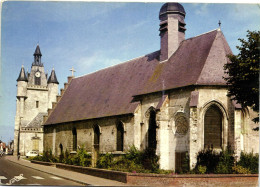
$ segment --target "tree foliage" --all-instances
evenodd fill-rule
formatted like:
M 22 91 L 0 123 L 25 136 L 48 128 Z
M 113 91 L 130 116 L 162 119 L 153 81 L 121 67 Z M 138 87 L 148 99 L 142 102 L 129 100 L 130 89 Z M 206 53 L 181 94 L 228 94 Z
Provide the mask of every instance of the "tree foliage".
M 260 47 L 259 49 L 260 41 L 260 31 L 246 31 L 248 32 L 247 36 L 247 40 L 243 39 L 239 39 L 241 46 L 236 46 L 239 51 L 239 55 L 228 55 L 230 62 L 224 66 L 225 72 L 229 76 L 224 78 L 226 80 L 229 87 L 228 90 L 228 96 L 231 96 L 233 100 L 235 100 L 240 103 L 242 107 L 251 107 L 255 111 L 259 113 L 259 53 Z M 254 119 L 255 123 L 259 121 L 259 117 Z

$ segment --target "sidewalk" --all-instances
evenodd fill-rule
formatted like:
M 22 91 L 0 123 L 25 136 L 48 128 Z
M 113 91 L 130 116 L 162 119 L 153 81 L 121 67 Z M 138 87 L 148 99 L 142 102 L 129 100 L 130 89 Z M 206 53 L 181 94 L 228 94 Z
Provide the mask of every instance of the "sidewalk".
M 40 171 L 59 177 L 76 182 L 84 185 L 111 186 L 126 186 L 127 184 L 120 182 L 102 178 L 97 177 L 80 173 L 66 170 L 61 169 L 49 166 L 40 165 L 38 164 L 34 164 L 27 160 L 22 159 L 22 158 L 18 161 L 16 156 L 5 156 L 6 159 L 10 161 L 24 166 L 27 167 Z

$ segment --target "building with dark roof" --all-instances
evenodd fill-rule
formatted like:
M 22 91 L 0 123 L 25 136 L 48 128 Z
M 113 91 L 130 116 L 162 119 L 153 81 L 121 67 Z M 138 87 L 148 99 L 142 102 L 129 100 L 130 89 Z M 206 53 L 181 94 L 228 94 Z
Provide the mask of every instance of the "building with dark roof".
M 186 25 L 184 21 L 186 13 L 182 5 L 175 3 L 165 3 L 159 12 L 161 46 L 160 50 L 126 62 L 80 77 L 69 77 L 56 101 L 44 120 L 44 149 L 51 149 L 54 154 L 59 155 L 63 150 L 76 151 L 80 146 L 84 146 L 91 153 L 99 152 L 104 153 L 123 154 L 132 144 L 139 149 L 151 148 L 156 150 L 156 154 L 160 155 L 160 168 L 167 169 L 181 170 L 182 164 L 185 154 L 189 154 L 191 168 L 196 162 L 196 154 L 201 150 L 208 147 L 212 147 L 218 151 L 230 145 L 238 158 L 242 150 L 258 152 L 258 133 L 252 131 L 253 122 L 251 120 L 255 114 L 251 111 L 236 104 L 227 96 L 227 86 L 224 80 L 225 75 L 223 67 L 228 61 L 227 55 L 232 53 L 228 44 L 220 28 L 185 40 Z
M 43 116 L 47 114 L 48 108 L 52 108 L 52 102 L 56 101 L 56 97 L 58 94 L 58 81 L 54 69 L 52 71 L 49 77 L 44 71 L 44 66 L 41 60 L 42 55 L 40 49 L 38 44 L 33 55 L 34 56 L 34 60 L 32 64 L 30 73 L 25 71 L 24 67 L 22 66 L 20 73 L 17 79 L 17 97 L 15 122 L 14 143 L 14 153 L 16 156 L 19 152 L 21 155 L 25 155 L 29 151 L 34 151 L 43 152 L 43 127 L 42 129 Z

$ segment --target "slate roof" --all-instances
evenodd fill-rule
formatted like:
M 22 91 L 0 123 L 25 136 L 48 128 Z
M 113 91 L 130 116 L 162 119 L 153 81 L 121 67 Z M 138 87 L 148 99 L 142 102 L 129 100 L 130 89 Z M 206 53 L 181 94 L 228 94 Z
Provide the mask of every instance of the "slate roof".
M 49 77 L 48 82 L 47 80 L 48 85 L 50 83 L 60 84 L 59 83 L 56 76 L 55 70 L 53 69 L 50 76 Z
M 39 45 L 38 43 L 37 46 L 35 50 L 34 55 L 35 57 L 37 55 L 42 56 Z
M 28 81 L 23 65 L 20 72 L 20 73 L 17 79 L 17 81 L 23 81 L 28 82 Z
M 133 102 L 133 96 L 139 95 L 192 85 L 227 85 L 221 77 L 225 76 L 223 66 L 227 61 L 226 55 L 231 51 L 221 31 L 215 30 L 199 36 L 188 39 L 182 42 L 178 49 L 167 61 L 159 62 L 160 50 L 139 58 L 80 77 L 72 79 L 70 84 L 55 108 L 45 123 L 45 125 L 97 118 L 125 114 L 133 114 L 139 102 Z
M 38 114 L 30 123 L 25 126 L 25 127 L 32 128 L 41 128 L 41 127 L 43 120 L 43 116 L 47 114 L 47 113 L 40 112 L 39 114 L 38 112 Z
M 165 91 L 166 90 L 192 85 L 226 85 L 226 83 L 222 76 L 225 76 L 223 66 L 228 61 L 227 54 L 232 53 L 221 31 L 215 30 L 199 36 L 188 39 L 182 42 L 179 47 L 177 51 L 170 57 L 168 61 L 163 62 L 158 65 L 148 81 L 141 91 L 137 95 L 161 91 L 164 86 Z

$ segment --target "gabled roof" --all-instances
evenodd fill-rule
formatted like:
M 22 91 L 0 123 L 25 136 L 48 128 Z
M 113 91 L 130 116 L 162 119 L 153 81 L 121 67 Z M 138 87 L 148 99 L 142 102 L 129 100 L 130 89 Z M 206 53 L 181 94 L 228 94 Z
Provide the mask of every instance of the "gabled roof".
M 23 65 L 20 72 L 20 73 L 17 79 L 17 81 L 23 81 L 28 82 L 28 81 Z
M 181 43 L 177 51 L 170 57 L 168 61 L 162 62 L 157 66 L 154 72 L 143 89 L 135 95 L 140 95 L 155 92 L 161 91 L 162 89 L 166 90 L 192 85 L 227 85 L 223 77 L 226 76 L 224 72 L 224 64 L 226 64 L 228 60 L 227 55 L 228 54 L 232 53 L 221 31 L 215 30 L 186 40 Z
M 68 87 L 52 113 L 51 114 L 45 124 L 59 123 L 72 121 L 110 116 L 133 113 L 138 104 L 138 102 L 131 103 L 133 94 L 146 84 L 146 82 L 158 64 L 159 51 L 158 51 L 151 54 L 114 66 L 80 77 L 72 79 Z
M 54 68 L 53 69 L 50 76 L 49 77 L 49 78 L 47 82 L 48 84 L 51 83 L 59 84 L 59 82 L 58 82 Z
M 55 108 L 46 121 L 45 125 L 97 118 L 125 114 L 133 114 L 139 102 L 133 102 L 133 95 L 139 95 L 192 85 L 225 85 L 226 83 L 222 78 L 224 75 L 223 65 L 228 61 L 226 55 L 231 52 L 225 39 L 221 31 L 215 30 L 208 33 L 183 41 L 178 49 L 167 61 L 159 62 L 160 51 L 155 52 L 139 58 L 111 67 L 80 77 L 73 79 Z

